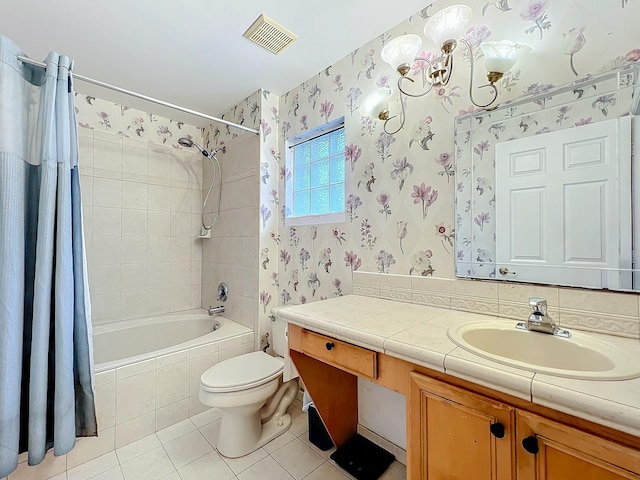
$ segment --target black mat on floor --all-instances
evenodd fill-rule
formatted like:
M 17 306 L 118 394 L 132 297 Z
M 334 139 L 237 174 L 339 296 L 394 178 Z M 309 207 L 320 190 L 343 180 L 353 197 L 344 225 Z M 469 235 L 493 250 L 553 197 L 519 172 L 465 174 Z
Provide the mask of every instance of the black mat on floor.
M 348 441 L 334 452 L 330 457 L 334 461 L 342 468 L 358 480 L 377 480 L 386 470 L 395 459 L 394 455 L 360 435 L 356 434 Z

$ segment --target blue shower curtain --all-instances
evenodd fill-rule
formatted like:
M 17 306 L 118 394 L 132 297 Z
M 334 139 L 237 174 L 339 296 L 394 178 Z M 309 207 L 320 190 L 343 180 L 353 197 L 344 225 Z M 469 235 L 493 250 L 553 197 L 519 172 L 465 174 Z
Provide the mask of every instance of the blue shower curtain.
M 25 55 L 10 39 L 0 36 L 0 479 L 17 468 L 19 453 L 28 451 L 28 464 L 39 464 L 51 447 L 55 455 L 62 455 L 73 449 L 76 436 L 93 436 L 97 434 L 92 378 L 90 305 L 86 277 L 78 167 L 77 132 L 69 58 L 51 52 L 46 61 L 46 69 L 30 66 L 17 60 L 17 55 Z

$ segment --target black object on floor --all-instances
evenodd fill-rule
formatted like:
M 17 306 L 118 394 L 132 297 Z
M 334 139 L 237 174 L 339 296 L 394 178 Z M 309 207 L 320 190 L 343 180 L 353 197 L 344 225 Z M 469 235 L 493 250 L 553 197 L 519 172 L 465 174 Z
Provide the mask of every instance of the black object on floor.
M 321 450 L 324 451 L 328 450 L 334 446 L 333 442 L 324 425 L 317 411 L 312 404 L 308 408 L 309 441 Z
M 386 470 L 394 460 L 395 456 L 374 443 L 358 434 L 356 434 L 342 446 L 335 451 L 330 457 L 333 460 L 342 468 L 358 480 L 377 480 Z

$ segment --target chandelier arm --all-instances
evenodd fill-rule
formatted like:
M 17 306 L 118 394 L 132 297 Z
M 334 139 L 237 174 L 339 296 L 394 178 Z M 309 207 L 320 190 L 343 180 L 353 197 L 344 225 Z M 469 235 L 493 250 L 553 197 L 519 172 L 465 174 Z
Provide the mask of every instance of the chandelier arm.
M 405 121 L 405 107 L 404 102 L 401 94 L 400 97 L 401 110 L 400 117 L 400 123 L 399 127 L 395 130 L 391 132 L 387 130 L 387 125 L 389 121 L 397 117 L 399 115 L 395 115 L 389 118 L 384 122 L 383 127 L 384 132 L 390 135 L 393 135 L 397 133 L 404 127 Z M 398 80 L 398 86 L 400 89 L 400 83 L 403 77 Z M 409 79 L 412 81 L 414 80 Z
M 499 92 L 497 88 L 494 83 L 489 83 L 485 85 L 480 86 L 479 88 L 491 87 L 493 90 L 493 96 L 491 100 L 486 104 L 480 104 L 476 102 L 473 96 L 473 85 L 474 61 L 473 50 L 470 44 L 462 38 L 458 40 L 468 49 L 470 58 L 470 73 L 469 92 L 469 96 L 471 101 L 476 107 L 481 108 L 486 108 L 493 104 L 497 98 Z
M 433 86 L 433 85 L 430 81 L 429 84 L 429 88 L 425 91 L 421 93 L 417 94 L 413 94 L 405 91 L 402 87 L 402 82 L 403 80 L 407 80 L 411 82 L 415 82 L 412 78 L 405 76 L 401 76 L 398 80 L 397 85 L 400 92 L 406 96 L 415 98 L 424 96 L 425 95 L 430 92 Z

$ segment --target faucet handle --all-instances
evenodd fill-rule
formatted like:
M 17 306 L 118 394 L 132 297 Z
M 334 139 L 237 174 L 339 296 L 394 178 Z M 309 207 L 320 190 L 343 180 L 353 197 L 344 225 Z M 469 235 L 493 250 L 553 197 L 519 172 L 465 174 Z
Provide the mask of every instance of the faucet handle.
M 529 304 L 533 313 L 540 312 L 538 313 L 546 314 L 547 308 L 547 303 L 546 299 L 538 297 L 530 297 L 529 300 Z

